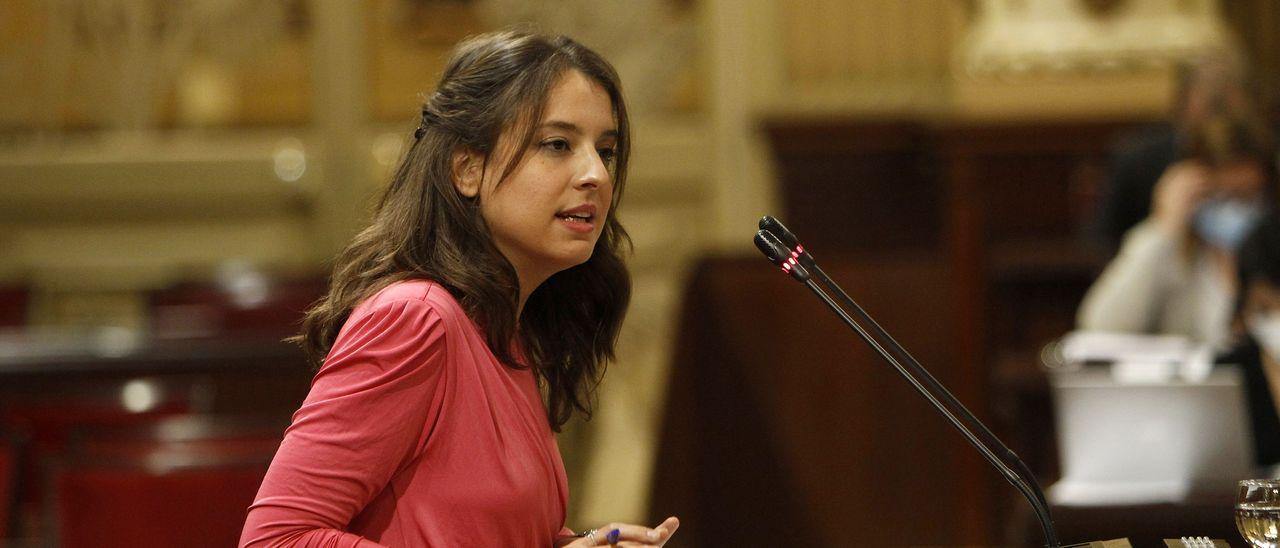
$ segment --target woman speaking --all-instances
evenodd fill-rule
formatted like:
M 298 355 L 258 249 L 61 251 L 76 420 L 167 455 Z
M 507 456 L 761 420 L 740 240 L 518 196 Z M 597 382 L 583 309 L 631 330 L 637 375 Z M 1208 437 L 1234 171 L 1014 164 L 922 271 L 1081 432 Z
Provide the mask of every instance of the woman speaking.
M 672 517 L 655 527 L 613 523 L 576 534 L 565 526 L 568 484 L 554 434 L 576 411 L 589 415 L 591 394 L 613 352 L 630 293 L 629 275 L 619 254 L 629 241 L 615 214 L 624 186 L 630 143 L 628 120 L 616 72 L 601 56 L 568 38 L 509 31 L 472 38 L 458 45 L 434 93 L 426 101 L 413 141 L 375 211 L 372 221 L 337 258 L 327 295 L 308 311 L 299 341 L 319 367 L 306 400 L 295 414 L 247 517 L 241 546 L 662 546 L 679 525 Z

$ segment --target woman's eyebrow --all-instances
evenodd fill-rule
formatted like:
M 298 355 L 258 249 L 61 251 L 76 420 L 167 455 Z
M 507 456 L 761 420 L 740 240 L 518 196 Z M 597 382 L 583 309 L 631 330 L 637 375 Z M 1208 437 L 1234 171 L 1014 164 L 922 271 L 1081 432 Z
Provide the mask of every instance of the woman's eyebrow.
M 552 128 L 559 129 L 579 134 L 584 133 L 580 127 L 575 124 L 566 121 L 552 120 L 541 124 L 538 128 Z M 611 129 L 602 133 L 599 137 L 618 137 L 619 133 L 616 129 Z

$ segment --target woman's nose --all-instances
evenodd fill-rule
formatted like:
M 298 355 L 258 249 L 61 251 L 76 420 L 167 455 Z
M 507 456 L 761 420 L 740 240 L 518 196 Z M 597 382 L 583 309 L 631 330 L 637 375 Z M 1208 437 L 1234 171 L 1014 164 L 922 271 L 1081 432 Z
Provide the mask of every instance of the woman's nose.
M 575 182 L 575 187 L 580 188 L 597 188 L 606 181 L 610 176 L 607 167 L 602 159 L 597 152 L 592 151 L 586 155 L 582 167 Z

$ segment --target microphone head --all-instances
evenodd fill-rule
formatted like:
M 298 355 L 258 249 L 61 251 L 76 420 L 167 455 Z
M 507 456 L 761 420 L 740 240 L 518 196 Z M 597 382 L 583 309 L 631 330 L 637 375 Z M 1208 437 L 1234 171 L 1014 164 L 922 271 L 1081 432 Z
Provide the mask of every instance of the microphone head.
M 779 221 L 774 217 L 766 215 L 759 222 L 759 229 L 769 232 L 775 235 L 787 248 L 792 249 L 798 245 L 798 238 Z
M 807 269 L 797 261 L 795 254 L 774 234 L 764 230 L 759 230 L 754 239 L 755 244 L 770 261 L 797 280 L 803 282 L 807 281 L 811 276 Z
M 766 257 L 777 266 L 782 266 L 790 256 L 790 251 L 774 234 L 764 230 L 759 230 L 754 237 L 755 244 Z

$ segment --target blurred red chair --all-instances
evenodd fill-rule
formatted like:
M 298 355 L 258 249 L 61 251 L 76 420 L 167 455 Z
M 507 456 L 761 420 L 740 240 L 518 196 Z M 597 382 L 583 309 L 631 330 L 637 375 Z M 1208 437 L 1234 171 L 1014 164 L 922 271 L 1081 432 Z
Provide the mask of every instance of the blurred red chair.
M 247 512 L 283 433 L 284 421 L 196 416 L 167 419 L 140 427 L 97 430 L 76 436 L 66 457 L 55 462 L 48 474 L 55 500 L 50 509 L 55 527 L 51 534 L 58 545 L 66 547 L 234 546 L 237 541 Z
M 74 386 L 60 386 L 55 390 L 23 397 L 15 397 L 0 403 L 0 424 L 42 449 L 59 450 L 73 430 L 99 426 L 103 427 L 124 426 L 149 422 L 163 416 L 201 411 L 206 404 L 208 387 L 204 378 L 186 378 L 136 378 L 125 380 L 104 380 L 80 383 Z
M 287 335 L 296 333 L 306 310 L 325 293 L 327 285 L 323 278 L 276 278 L 246 267 L 229 269 L 220 273 L 218 281 L 212 284 L 184 283 L 152 293 L 149 299 L 151 320 L 154 332 L 162 336 L 200 336 L 233 333 L 255 332 L 276 335 Z
M 164 449 L 168 454 L 215 455 L 225 459 L 253 459 L 263 455 L 272 456 L 279 445 L 290 417 L 187 415 L 180 415 L 159 419 L 149 423 L 130 426 L 78 431 L 70 437 L 68 455 L 101 458 L 135 458 L 152 454 L 156 449 Z
M 74 431 L 144 424 L 166 416 L 203 410 L 206 388 L 202 378 L 174 379 L 136 378 L 124 381 L 87 381 L 71 386 L 61 385 L 44 392 L 27 396 L 10 396 L 0 402 L 0 429 L 14 434 L 16 469 L 12 485 L 16 502 L 14 506 L 17 533 L 26 536 L 35 535 L 42 527 L 40 523 L 41 507 L 45 497 L 41 480 L 41 469 L 47 461 L 63 453 Z
M 30 298 L 28 289 L 20 287 L 0 287 L 0 327 L 19 327 L 27 324 L 27 310 Z
M 13 517 L 13 509 L 16 502 L 14 487 L 14 478 L 16 474 L 16 453 L 13 445 L 5 434 L 0 431 L 0 545 L 4 544 L 4 539 L 9 538 L 10 528 L 10 522 Z

